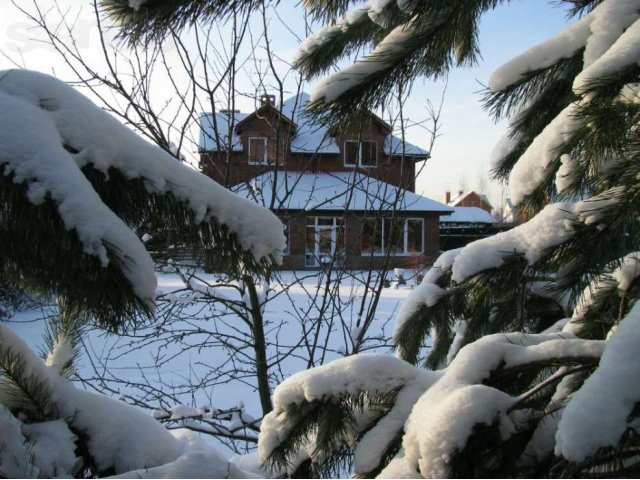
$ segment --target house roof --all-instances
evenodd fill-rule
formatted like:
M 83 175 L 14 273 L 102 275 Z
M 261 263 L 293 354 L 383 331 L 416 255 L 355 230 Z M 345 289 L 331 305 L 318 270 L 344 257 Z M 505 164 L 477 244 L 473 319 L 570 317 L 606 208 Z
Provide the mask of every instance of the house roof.
M 408 212 L 436 212 L 443 216 L 451 213 L 453 209 L 441 203 L 368 176 L 354 172 L 329 172 L 325 173 L 295 172 L 267 172 L 231 189 L 239 195 L 267 206 L 271 204 L 274 181 L 276 178 L 276 209 L 316 211 L 332 211 L 349 209 L 355 211 L 391 210 L 396 203 L 396 208 Z
M 228 142 L 228 136 L 229 130 L 247 117 L 248 113 L 222 111 L 215 114 L 203 114 L 200 118 L 200 127 L 199 149 L 209 151 L 217 151 L 218 149 L 216 138 L 219 139 L 222 149 L 224 149 Z M 239 136 L 234 128 L 232 136 L 232 151 L 242 151 L 243 147 Z M 217 129 L 217 137 L 215 134 Z
M 491 224 L 498 223 L 497 219 L 481 208 L 477 207 L 453 207 L 453 213 L 449 216 L 445 217 L 440 220 L 440 223 L 444 224 L 459 223 L 480 223 Z
M 492 206 L 486 194 L 480 194 L 474 191 L 464 193 L 460 193 L 455 197 L 451 199 L 447 204 L 454 207 L 460 203 L 466 198 L 470 195 L 475 193 L 480 199 L 488 205 Z
M 303 92 L 284 101 L 281 107 L 282 116 L 298 127 L 290 147 L 292 153 L 310 153 L 339 154 L 340 150 L 334 138 L 330 134 L 327 127 L 315 123 L 308 117 L 303 116 L 305 103 L 310 99 L 307 93 Z M 221 145 L 226 145 L 230 126 L 235 126 L 256 112 L 250 114 L 237 112 L 232 115 L 220 112 L 215 115 L 206 113 L 201 115 L 200 120 L 201 125 L 199 150 L 214 151 L 219 150 L 215 141 L 215 131 L 213 125 L 216 124 Z M 398 155 L 402 154 L 402 140 L 394 135 L 388 135 L 385 140 L 384 151 L 386 155 L 394 154 Z M 427 157 L 429 152 L 405 141 L 404 146 L 404 154 L 408 156 Z M 234 130 L 233 135 L 233 151 L 242 151 L 242 144 L 238 135 Z

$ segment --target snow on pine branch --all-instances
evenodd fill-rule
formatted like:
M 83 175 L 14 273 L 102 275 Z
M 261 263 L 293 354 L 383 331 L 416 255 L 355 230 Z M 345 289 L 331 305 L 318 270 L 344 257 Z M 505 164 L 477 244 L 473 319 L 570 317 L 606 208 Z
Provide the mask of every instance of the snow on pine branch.
M 530 265 L 538 261 L 548 249 L 572 238 L 575 234 L 574 224 L 579 220 L 576 211 L 578 206 L 567 203 L 557 203 L 548 205 L 531 220 L 512 229 L 471 243 L 462 249 L 455 259 L 452 268 L 452 279 L 459 283 L 481 271 L 502 266 L 506 260 L 514 255 L 523 254 Z
M 6 383 L 0 391 L 0 428 L 14 458 L 9 462 L 4 462 L 2 449 L 0 449 L 0 472 L 3 476 L 16 477 L 16 468 L 21 467 L 26 474 L 26 468 L 32 460 L 33 466 L 44 477 L 71 476 L 77 460 L 74 453 L 76 437 L 70 431 L 82 432 L 89 454 L 97 469 L 102 472 L 111 469 L 122 478 L 140 478 L 146 474 L 156 478 L 200 478 L 204 475 L 219 479 L 228 476 L 242 478 L 250 475 L 234 466 L 196 435 L 185 431 L 169 431 L 153 418 L 137 408 L 103 395 L 78 389 L 69 381 L 58 374 L 55 366 L 48 366 L 30 350 L 23 340 L 5 326 L 0 325 L 0 355 L 11 353 L 24 363 L 23 377 L 32 379 L 43 386 L 58 415 L 58 420 L 25 424 L 12 419 L 10 410 L 22 411 L 24 398 L 15 399 Z M 16 427 L 31 441 L 33 456 L 19 448 Z
M 444 252 L 438 258 L 432 267 L 426 274 L 422 281 L 404 300 L 396 316 L 393 337 L 397 345 L 398 338 L 406 323 L 423 306 L 432 307 L 448 292 L 436 284 L 436 283 L 446 271 L 450 271 L 456 257 L 462 252 L 462 247 Z
M 550 39 L 528 50 L 496 70 L 490 78 L 489 85 L 493 92 L 504 91 L 525 80 L 533 73 L 551 67 L 564 58 L 569 58 L 584 47 L 582 71 L 575 77 L 572 88 L 574 93 L 581 98 L 567 106 L 532 142 L 513 168 L 509 178 L 510 197 L 517 203 L 533 193 L 550 177 L 550 168 L 556 168 L 560 163 L 555 161 L 562 155 L 582 123 L 578 115 L 582 106 L 586 105 L 593 96 L 594 89 L 605 86 L 619 74 L 631 67 L 637 67 L 640 63 L 640 0 L 604 0 L 591 12 Z M 564 163 L 557 184 L 561 190 L 566 190 L 570 169 L 577 164 L 574 160 L 571 165 Z
M 601 354 L 604 342 L 571 338 L 570 334 L 546 334 L 530 335 L 519 333 L 490 335 L 462 348 L 449 367 L 442 371 L 442 377 L 422 395 L 412 410 L 406 424 L 401 451 L 380 474 L 381 478 L 415 478 L 416 473 L 426 478 L 447 478 L 454 454 L 464 448 L 476 425 L 483 424 L 487 425 L 498 424 L 503 441 L 517 432 L 519 423 L 516 418 L 510 415 L 509 409 L 520 400 L 500 390 L 483 384 L 497 368 L 507 369 L 539 362 L 548 362 L 563 359 L 593 359 L 596 363 Z
M 437 372 L 430 372 L 416 367 L 399 359 L 378 354 L 361 354 L 340 359 L 310 370 L 299 372 L 287 379 L 278 386 L 273 395 L 274 410 L 263 418 L 258 446 L 260 462 L 264 463 L 275 449 L 285 441 L 291 426 L 287 424 L 286 410 L 290 406 L 317 400 L 326 401 L 364 392 L 375 393 L 385 393 L 399 389 L 396 406 L 390 411 L 391 416 L 385 423 L 388 429 L 378 428 L 366 441 L 369 446 L 377 451 L 383 450 L 395 430 L 404 422 L 403 415 L 407 415 L 411 407 L 409 403 L 415 401 L 416 397 L 441 375 Z M 365 450 L 360 448 L 362 458 L 356 457 L 355 462 L 365 471 L 376 459 Z
M 54 200 L 67 230 L 75 230 L 87 254 L 97 256 L 105 267 L 113 257 L 131 284 L 136 295 L 149 304 L 153 302 L 156 286 L 152 261 L 144 246 L 130 228 L 103 203 L 79 168 L 89 163 L 107 176 L 110 168 L 118 170 L 128 179 L 142 178 L 147 191 L 152 194 L 170 194 L 192 211 L 197 224 L 215 220 L 235 234 L 242 248 L 251 252 L 256 261 L 271 255 L 278 260 L 284 245 L 283 228 L 278 219 L 267 210 L 231 193 L 205 176 L 183 165 L 161 149 L 143 140 L 70 86 L 48 75 L 24 70 L 0 71 L 0 107 L 3 112 L 0 122 L 0 156 L 5 175 L 14 174 L 14 182 L 27 183 L 29 201 L 38 206 L 48 195 Z
M 634 380 L 640 377 L 640 359 L 637 350 L 640 339 L 640 303 L 636 303 L 619 325 L 607 342 L 598 368 L 586 381 L 567 406 L 558 426 L 555 453 L 575 462 L 581 462 L 601 448 L 618 445 L 627 428 L 638 428 L 629 424 L 632 412 L 640 400 L 640 383 Z

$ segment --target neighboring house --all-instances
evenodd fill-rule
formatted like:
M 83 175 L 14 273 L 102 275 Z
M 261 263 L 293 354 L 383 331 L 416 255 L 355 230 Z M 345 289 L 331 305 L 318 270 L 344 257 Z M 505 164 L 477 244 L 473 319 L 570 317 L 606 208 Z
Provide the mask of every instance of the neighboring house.
M 485 210 L 479 207 L 454 207 L 454 212 L 449 216 L 440 218 L 440 235 L 441 247 L 444 251 L 464 246 L 473 241 L 490 236 L 502 230 L 498 225 L 498 220 L 492 215 Z
M 459 191 L 457 197 L 451 198 L 451 192 L 446 192 L 445 203 L 452 207 L 477 207 L 482 209 L 491 215 L 493 208 L 486 195 L 477 193 L 473 191 L 465 193 L 463 191 Z
M 254 113 L 222 112 L 215 115 L 206 114 L 201 117 L 200 168 L 215 180 L 241 195 L 265 205 L 278 214 L 285 224 L 288 244 L 283 263 L 284 268 L 319 267 L 334 258 L 353 268 L 365 268 L 386 265 L 393 267 L 432 264 L 439 252 L 439 216 L 451 213 L 453 209 L 443 204 L 413 193 L 415 182 L 415 164 L 428 158 L 428 152 L 416 146 L 403 142 L 393 135 L 389 125 L 372 113 L 357 129 L 344 131 L 327 128 L 299 116 L 309 95 L 303 93 L 285 101 L 280 109 L 276 108 L 273 96 L 264 95 L 260 106 Z M 390 252 L 392 257 L 390 264 L 383 253 Z

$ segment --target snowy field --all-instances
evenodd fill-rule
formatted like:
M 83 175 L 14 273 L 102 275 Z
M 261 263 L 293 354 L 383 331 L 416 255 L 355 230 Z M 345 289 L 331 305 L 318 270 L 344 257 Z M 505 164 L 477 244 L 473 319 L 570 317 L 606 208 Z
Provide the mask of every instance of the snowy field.
M 261 418 L 260 402 L 256 387 L 254 356 L 249 328 L 238 315 L 225 306 L 228 302 L 234 306 L 243 302 L 236 284 L 222 284 L 214 275 L 197 271 L 186 280 L 193 288 L 185 290 L 185 281 L 176 273 L 158 273 L 158 315 L 151 323 L 125 335 L 116 335 L 90 329 L 85 336 L 77 364 L 78 375 L 107 394 L 176 416 L 194 410 L 186 407 L 212 407 L 219 410 L 240 409 L 244 419 Z M 383 287 L 374 312 L 367 322 L 367 313 L 372 307 L 371 287 L 376 279 L 367 279 L 367 272 L 348 272 L 338 281 L 333 277 L 328 283 L 325 272 L 300 272 L 279 272 L 268 288 L 262 288 L 264 323 L 272 388 L 293 373 L 353 353 L 355 343 L 359 351 L 376 351 L 391 354 L 390 340 L 393 330 L 393 320 L 401 302 L 416 284 L 411 272 L 406 271 L 407 285 Z M 37 351 L 42 348 L 47 317 L 55 314 L 55 308 L 51 306 L 18 313 L 7 324 Z M 223 301 L 213 301 L 201 292 L 208 293 Z

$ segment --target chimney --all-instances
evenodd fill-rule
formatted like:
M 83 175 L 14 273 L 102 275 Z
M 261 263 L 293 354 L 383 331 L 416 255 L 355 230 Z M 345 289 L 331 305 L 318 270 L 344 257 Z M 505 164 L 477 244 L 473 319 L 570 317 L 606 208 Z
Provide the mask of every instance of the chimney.
M 450 203 L 451 199 L 451 193 L 450 191 L 446 191 L 445 196 L 445 203 L 448 204 Z
M 273 106 L 275 105 L 275 95 L 264 93 L 266 94 L 261 95 L 260 99 L 261 105 L 264 105 L 269 104 Z
M 463 190 L 459 190 L 458 195 L 458 196 L 462 196 L 463 194 Z

